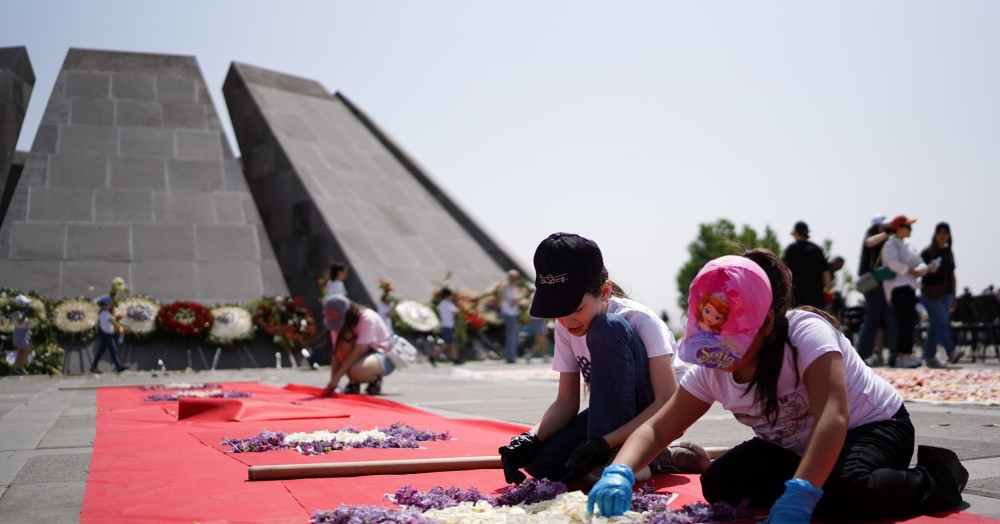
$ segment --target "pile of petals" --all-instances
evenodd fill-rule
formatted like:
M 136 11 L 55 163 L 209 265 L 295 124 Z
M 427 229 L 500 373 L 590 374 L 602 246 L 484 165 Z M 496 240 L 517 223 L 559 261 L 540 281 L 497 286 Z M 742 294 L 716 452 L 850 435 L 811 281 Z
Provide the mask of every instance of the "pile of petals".
M 253 397 L 252 393 L 237 391 L 232 391 L 224 392 L 218 389 L 200 390 L 178 391 L 169 393 L 150 395 L 146 397 L 146 401 L 175 401 L 181 398 L 240 398 Z
M 991 370 L 974 370 L 919 368 L 910 369 L 890 368 L 874 368 L 875 372 L 894 386 L 905 400 L 942 403 L 959 403 L 983 405 L 1000 405 L 1000 372 Z
M 221 384 L 209 383 L 198 383 L 176 382 L 173 383 L 145 385 L 139 386 L 139 390 L 188 390 L 211 389 L 217 389 L 221 387 Z
M 255 436 L 248 438 L 228 438 L 223 440 L 221 444 L 231 446 L 233 453 L 258 452 L 287 449 L 295 450 L 304 455 L 322 454 L 349 448 L 420 448 L 419 442 L 451 439 L 448 432 L 442 433 L 426 430 L 420 430 L 398 422 L 386 428 L 360 431 L 350 427 L 346 427 L 336 431 L 319 431 L 308 433 L 298 433 L 272 432 L 265 429 Z
M 321 510 L 314 513 L 310 521 L 317 524 L 343 524 L 359 522 L 416 523 L 463 523 L 468 522 L 505 524 L 511 521 L 529 523 L 649 522 L 659 524 L 701 523 L 754 519 L 755 513 L 723 503 L 709 504 L 698 503 L 675 510 L 667 509 L 667 505 L 675 496 L 671 494 L 657 494 L 651 486 L 644 486 L 634 495 L 632 509 L 621 517 L 604 518 L 587 513 L 587 496 L 580 491 L 566 492 L 566 486 L 557 482 L 530 479 L 520 485 L 504 488 L 497 497 L 482 494 L 474 488 L 464 491 L 454 487 L 446 489 L 437 487 L 423 493 L 408 485 L 385 497 L 403 507 L 402 509 L 379 506 L 356 506 L 342 505 L 335 510 Z

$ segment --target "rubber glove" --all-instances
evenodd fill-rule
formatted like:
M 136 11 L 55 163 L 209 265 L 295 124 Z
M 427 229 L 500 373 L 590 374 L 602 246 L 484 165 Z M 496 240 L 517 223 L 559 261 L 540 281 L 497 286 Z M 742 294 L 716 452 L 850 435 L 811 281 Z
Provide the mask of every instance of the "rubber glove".
M 604 465 L 609 461 L 610 454 L 609 445 L 603 437 L 599 436 L 587 440 L 578 445 L 571 454 L 566 462 L 566 466 L 568 471 L 561 481 L 565 484 L 571 483 L 579 479 L 584 475 L 594 469 Z
M 794 478 L 785 482 L 786 490 L 777 500 L 771 509 L 765 524 L 808 524 L 814 509 L 823 494 L 822 490 L 813 486 L 808 480 Z
M 505 480 L 509 483 L 514 483 L 518 484 L 524 481 L 526 477 L 519 469 L 531 463 L 537 456 L 539 452 L 540 442 L 537 436 L 530 432 L 525 432 L 511 438 L 510 443 L 506 446 L 499 447 L 498 451 L 501 456 L 502 463 L 505 474 Z
M 633 470 L 624 464 L 612 464 L 604 469 L 602 477 L 591 489 L 588 496 L 587 512 L 593 515 L 595 502 L 602 516 L 609 517 L 621 515 L 631 508 L 632 490 L 635 480 Z

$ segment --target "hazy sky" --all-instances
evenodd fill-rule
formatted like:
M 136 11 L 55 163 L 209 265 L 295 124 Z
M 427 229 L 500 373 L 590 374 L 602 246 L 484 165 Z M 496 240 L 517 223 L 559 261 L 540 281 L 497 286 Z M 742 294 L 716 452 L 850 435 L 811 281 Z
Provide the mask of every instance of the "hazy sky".
M 761 231 L 770 224 L 785 245 L 795 220 L 807 220 L 817 241 L 827 238 L 855 272 L 862 236 L 874 212 L 916 216 L 912 242 L 920 248 L 929 242 L 934 222 L 949 221 L 955 234 L 958 283 L 978 291 L 1000 280 L 995 268 L 1000 162 L 1000 1 L 686 2 L 472 1 L 171 2 L 6 0 L 0 4 L 0 47 L 26 46 L 38 79 L 18 148 L 28 151 L 61 63 L 70 47 L 196 56 L 236 152 L 220 87 L 232 60 L 320 81 L 329 90 L 343 92 L 389 132 L 478 222 L 528 268 L 537 242 L 559 229 L 591 237 L 601 246 L 612 277 L 653 309 L 668 308 L 674 329 L 680 324 L 675 278 L 700 223 L 726 218 Z

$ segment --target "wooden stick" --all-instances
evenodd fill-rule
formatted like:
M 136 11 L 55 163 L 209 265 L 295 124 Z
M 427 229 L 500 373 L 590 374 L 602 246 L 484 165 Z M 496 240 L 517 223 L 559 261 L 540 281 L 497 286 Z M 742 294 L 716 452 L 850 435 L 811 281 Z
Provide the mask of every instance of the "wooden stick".
M 732 448 L 726 447 L 705 447 L 705 449 L 711 459 L 713 460 L 717 458 Z
M 408 459 L 377 461 L 306 464 L 292 464 L 251 466 L 248 470 L 248 480 L 282 480 L 303 478 L 339 477 L 390 474 L 402 474 L 481 469 L 498 469 L 502 467 L 500 456 L 474 456 L 467 457 Z

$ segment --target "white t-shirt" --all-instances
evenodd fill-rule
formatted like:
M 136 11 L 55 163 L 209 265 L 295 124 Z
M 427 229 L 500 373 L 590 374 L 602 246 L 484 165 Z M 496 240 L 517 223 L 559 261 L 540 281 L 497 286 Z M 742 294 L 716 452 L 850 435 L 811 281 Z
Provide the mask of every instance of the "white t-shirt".
M 777 384 L 780 411 L 775 426 L 771 429 L 762 413 L 761 406 L 754 404 L 754 391 L 746 391 L 746 385 L 735 383 L 732 373 L 696 365 L 682 378 L 681 387 L 706 403 L 717 401 L 727 410 L 731 411 L 739 422 L 753 429 L 758 438 L 774 443 L 802 455 L 815 423 L 805 383 L 801 378 L 816 359 L 829 352 L 841 352 L 847 387 L 849 429 L 869 423 L 888 420 L 898 411 L 904 401 L 892 385 L 874 373 L 860 358 L 846 337 L 819 315 L 799 310 L 787 312 L 790 340 L 798 348 L 798 364 L 800 379 L 796 386 L 791 349 L 785 345 L 784 362 Z
M 324 297 L 328 297 L 333 295 L 337 295 L 348 296 L 344 282 L 336 279 L 333 279 L 328 281 L 325 288 Z
M 389 328 L 378 313 L 368 308 L 363 308 L 361 312 L 361 317 L 355 329 L 355 333 L 357 337 L 355 344 L 364 344 L 384 352 L 388 350 L 392 347 L 392 334 Z
M 505 284 L 500 291 L 500 296 L 501 300 L 500 305 L 500 311 L 502 315 L 511 316 L 519 316 L 521 312 L 518 304 L 519 294 L 518 289 L 513 284 Z
M 455 313 L 459 310 L 456 304 L 450 300 L 445 299 L 440 301 L 437 307 L 438 315 L 441 323 L 441 327 L 446 328 L 454 328 L 455 324 Z
M 640 336 L 645 347 L 649 359 L 666 355 L 673 355 L 673 366 L 678 382 L 690 366 L 676 356 L 676 342 L 668 327 L 653 311 L 644 305 L 632 300 L 613 296 L 609 299 L 607 312 L 622 316 Z M 586 384 L 590 383 L 591 354 L 586 342 L 586 336 L 578 337 L 571 335 L 567 329 L 557 321 L 554 328 L 555 344 L 553 363 L 553 370 L 560 372 L 581 372 Z
M 115 333 L 116 329 L 114 325 L 111 321 L 113 317 L 111 311 L 103 309 L 99 312 L 99 326 L 102 333 L 111 334 Z

